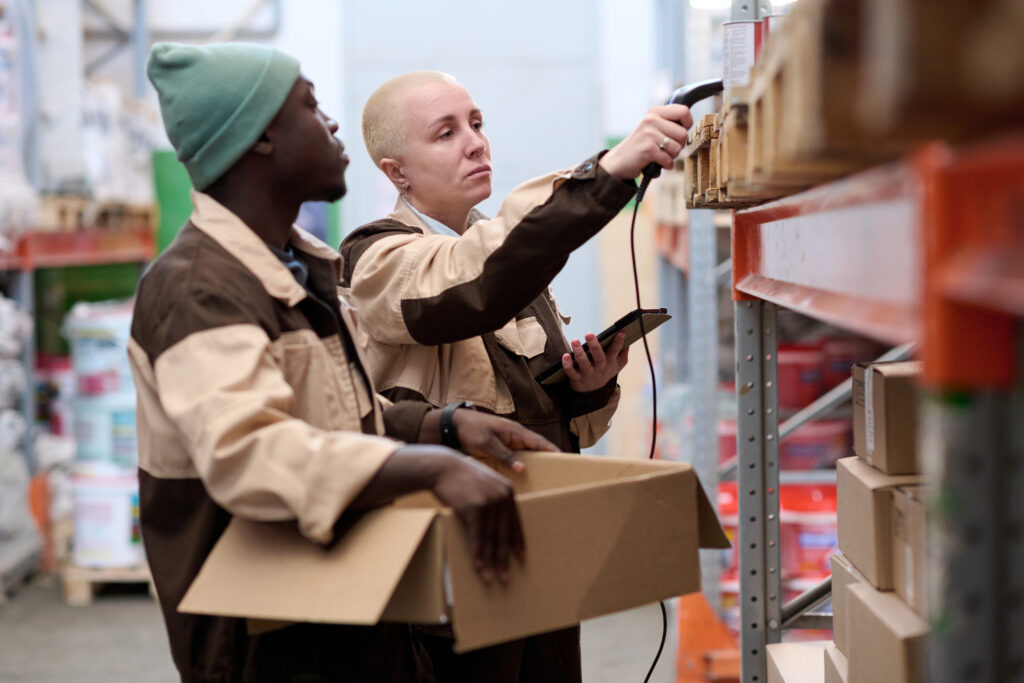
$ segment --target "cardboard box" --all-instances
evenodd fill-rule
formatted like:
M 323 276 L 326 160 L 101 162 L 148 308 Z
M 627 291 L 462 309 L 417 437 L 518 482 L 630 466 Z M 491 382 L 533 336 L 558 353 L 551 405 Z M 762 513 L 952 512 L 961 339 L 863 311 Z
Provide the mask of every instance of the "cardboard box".
M 893 562 L 894 590 L 918 615 L 928 618 L 927 517 L 923 487 L 901 487 L 893 492 Z
M 848 657 L 850 683 L 919 683 L 925 680 L 925 660 L 926 640 L 929 630 L 927 622 L 911 610 L 895 593 L 878 591 L 867 584 L 859 584 L 849 589 L 849 607 L 851 616 L 850 651 Z
M 805 642 L 790 642 L 767 645 L 768 668 L 767 683 L 824 683 L 824 671 L 822 661 L 824 650 L 831 641 L 807 641 Z
M 874 587 L 883 590 L 893 590 L 892 553 L 892 490 L 900 486 L 921 484 L 923 478 L 919 475 L 887 475 L 875 469 L 858 457 L 849 457 L 837 461 L 838 546 Z
M 824 683 L 849 683 L 849 663 L 847 657 L 837 648 L 835 644 L 830 644 L 826 646 L 824 655 L 825 665 Z
M 916 450 L 917 414 L 917 384 L 921 369 L 920 361 L 907 362 L 861 363 L 853 365 L 854 440 L 854 451 L 872 466 L 888 474 L 911 474 L 919 472 Z
M 835 554 L 830 557 L 832 576 L 833 637 L 834 643 L 842 653 L 849 654 L 849 635 L 850 628 L 849 620 L 848 597 L 849 586 L 866 583 L 867 579 L 860 573 L 848 558 L 841 554 Z
M 698 547 L 727 548 L 729 544 L 691 465 L 681 463 L 556 454 L 523 453 L 526 473 L 503 472 L 514 484 L 526 541 L 526 562 L 513 562 L 510 583 L 484 583 L 474 570 L 465 529 L 450 509 L 442 507 L 429 493 L 418 494 L 359 516 L 335 544 L 325 549 L 304 539 L 292 525 L 233 520 L 211 553 L 178 608 L 184 612 L 249 618 L 255 620 L 369 624 L 386 621 L 432 624 L 451 623 L 460 652 L 564 627 L 593 617 L 701 590 Z

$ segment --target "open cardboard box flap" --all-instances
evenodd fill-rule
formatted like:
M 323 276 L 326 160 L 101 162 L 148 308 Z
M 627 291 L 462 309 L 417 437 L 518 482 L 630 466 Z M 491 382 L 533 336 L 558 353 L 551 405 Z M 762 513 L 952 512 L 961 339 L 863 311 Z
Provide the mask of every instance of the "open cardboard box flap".
M 467 536 L 451 510 L 440 506 L 431 494 L 417 494 L 359 516 L 335 543 L 325 548 L 303 538 L 292 524 L 273 524 L 234 519 L 212 551 L 178 608 L 183 612 L 248 618 L 264 622 L 292 621 L 363 624 L 391 621 L 435 624 L 453 622 L 457 650 L 464 651 L 567 626 L 585 619 L 700 590 L 699 547 L 726 548 L 729 543 L 691 466 L 681 463 L 542 453 L 522 453 L 526 473 L 503 472 L 515 485 L 527 546 L 525 563 L 513 562 L 509 584 L 485 583 L 474 572 Z

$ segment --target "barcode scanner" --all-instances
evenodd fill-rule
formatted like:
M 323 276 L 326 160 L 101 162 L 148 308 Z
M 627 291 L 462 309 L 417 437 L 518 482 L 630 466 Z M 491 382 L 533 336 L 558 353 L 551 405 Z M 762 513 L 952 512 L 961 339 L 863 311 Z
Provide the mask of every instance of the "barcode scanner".
M 723 91 L 723 81 L 719 79 L 710 79 L 685 85 L 675 90 L 667 104 L 680 104 L 691 107 L 698 102 Z M 643 176 L 636 195 L 636 201 L 641 202 L 651 180 L 660 176 L 662 168 L 659 164 L 652 162 L 643 169 Z

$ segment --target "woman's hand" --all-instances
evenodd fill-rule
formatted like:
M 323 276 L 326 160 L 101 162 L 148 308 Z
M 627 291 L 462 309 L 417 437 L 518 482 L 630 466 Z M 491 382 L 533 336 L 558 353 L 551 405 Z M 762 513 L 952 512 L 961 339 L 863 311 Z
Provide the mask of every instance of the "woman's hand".
M 572 352 L 563 354 L 562 361 L 563 368 L 569 379 L 571 388 L 578 393 L 585 393 L 597 390 L 606 384 L 621 371 L 628 361 L 628 348 L 624 348 L 625 332 L 618 332 L 607 350 L 603 350 L 594 333 L 585 334 L 587 350 L 584 350 L 580 341 L 576 338 L 571 342 Z
M 689 108 L 683 105 L 673 104 L 653 107 L 644 117 L 636 128 L 621 142 L 600 158 L 599 164 L 611 175 L 621 180 L 631 180 L 637 177 L 648 163 L 654 162 L 666 169 L 671 169 L 677 156 L 681 153 L 686 141 L 687 131 L 692 125 L 693 121 Z

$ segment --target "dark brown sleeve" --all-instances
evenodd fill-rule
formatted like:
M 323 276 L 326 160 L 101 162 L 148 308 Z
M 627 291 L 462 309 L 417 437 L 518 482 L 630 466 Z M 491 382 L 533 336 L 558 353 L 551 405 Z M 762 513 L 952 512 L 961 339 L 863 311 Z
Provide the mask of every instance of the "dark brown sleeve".
M 407 443 L 414 443 L 418 441 L 421 424 L 426 413 L 433 408 L 428 403 L 416 401 L 401 401 L 383 410 L 383 417 L 386 435 Z
M 573 418 L 591 413 L 606 406 L 613 395 L 617 386 L 617 376 L 611 379 L 603 386 L 593 391 L 582 393 L 573 391 L 567 381 L 562 384 L 566 390 L 565 401 L 566 411 L 569 417 Z

